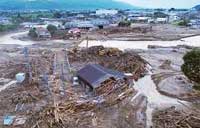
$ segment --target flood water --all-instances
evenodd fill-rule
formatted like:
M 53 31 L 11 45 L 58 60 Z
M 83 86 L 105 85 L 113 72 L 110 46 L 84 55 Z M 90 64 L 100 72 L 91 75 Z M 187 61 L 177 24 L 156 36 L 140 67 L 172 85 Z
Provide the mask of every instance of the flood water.
M 173 98 L 168 97 L 161 94 L 157 91 L 156 86 L 151 77 L 151 73 L 142 78 L 137 81 L 134 86 L 135 90 L 137 90 L 139 94 L 141 94 L 147 97 L 147 101 L 148 101 L 146 113 L 147 117 L 147 127 L 150 128 L 148 127 L 152 126 L 152 114 L 155 109 L 159 108 L 165 108 L 173 106 L 180 106 L 181 104 L 182 103 L 187 104 L 187 102 L 181 101 L 179 99 Z
M 154 110 L 157 109 L 165 108 L 175 106 L 182 106 L 182 102 L 184 104 L 188 104 L 188 102 L 183 101 L 179 101 L 181 100 L 175 98 L 171 98 L 167 96 L 160 94 L 157 89 L 156 86 L 151 77 L 152 76 L 152 72 L 148 68 L 149 74 L 135 82 L 134 88 L 138 91 L 138 93 L 143 95 L 147 97 L 147 99 L 148 103 L 146 112 L 147 118 L 147 126 L 148 128 L 152 126 L 152 115 Z M 112 47 L 117 48 L 121 50 L 130 49 L 141 49 L 146 50 L 148 49 L 148 45 L 156 45 L 166 47 L 181 45 L 186 45 L 200 47 L 200 44 L 199 39 L 200 41 L 200 36 L 193 36 L 195 37 L 184 38 L 180 40 L 174 41 L 114 41 L 98 41 L 92 40 L 94 41 L 89 41 L 88 45 L 89 47 L 94 46 L 102 45 L 105 47 Z M 86 47 L 87 42 L 85 41 L 84 41 L 78 46 L 82 47 Z
M 28 34 L 27 30 L 26 32 L 20 32 L 12 33 L 5 35 L 1 36 L 0 39 L 0 44 L 9 44 L 24 45 L 31 45 L 35 43 L 32 41 L 23 41 L 16 38 L 19 36 Z
M 149 45 L 156 45 L 165 47 L 181 45 L 187 45 L 191 46 L 200 47 L 200 36 L 193 36 L 195 37 L 182 38 L 181 40 L 173 41 L 122 41 L 112 40 L 102 41 L 94 40 L 90 40 L 88 44 L 89 47 L 92 46 L 102 45 L 106 47 L 113 47 L 118 48 L 122 50 L 129 49 L 142 49 L 147 50 Z M 78 46 L 82 47 L 86 47 L 87 41 L 85 40 Z

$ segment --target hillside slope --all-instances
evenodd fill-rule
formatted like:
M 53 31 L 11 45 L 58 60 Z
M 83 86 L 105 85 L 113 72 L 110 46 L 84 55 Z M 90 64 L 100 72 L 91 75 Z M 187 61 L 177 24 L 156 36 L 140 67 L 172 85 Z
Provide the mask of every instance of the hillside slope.
M 75 10 L 87 10 L 104 8 L 105 9 L 115 8 L 122 9 L 129 9 L 136 8 L 132 6 L 121 2 L 117 2 L 112 0 L 0 0 L 0 9 L 3 10 L 36 10 L 43 9 L 47 10 L 52 9 L 56 9 Z

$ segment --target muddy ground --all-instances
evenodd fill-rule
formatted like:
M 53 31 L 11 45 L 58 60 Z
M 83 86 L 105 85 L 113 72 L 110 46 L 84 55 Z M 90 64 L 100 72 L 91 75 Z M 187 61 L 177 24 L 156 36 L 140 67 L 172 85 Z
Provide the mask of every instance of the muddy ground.
M 200 113 L 199 109 L 193 109 L 189 108 L 185 109 L 175 108 L 177 107 L 173 107 L 162 110 L 159 110 L 154 113 L 153 118 L 154 128 L 199 128 L 200 122 Z
M 145 70 L 145 61 L 134 52 L 124 53 L 117 49 L 107 49 L 103 47 L 97 47 L 80 50 L 76 49 L 67 50 L 69 51 L 68 55 L 71 67 L 72 73 L 68 72 L 63 72 L 67 75 L 70 75 L 65 82 L 61 80 L 60 71 L 63 67 L 58 65 L 62 65 L 66 60 L 65 55 L 67 51 L 63 49 L 63 46 L 70 49 L 71 45 L 67 44 L 53 45 L 53 43 L 49 43 L 49 45 L 43 46 L 46 44 L 40 44 L 28 46 L 28 56 L 31 67 L 32 77 L 33 79 L 30 84 L 28 78 L 30 78 L 27 66 L 27 58 L 24 54 L 24 46 L 16 45 L 1 45 L 0 71 L 1 82 L 0 89 L 10 82 L 15 80 L 15 75 L 20 72 L 26 72 L 27 78 L 25 82 L 21 84 L 14 83 L 6 88 L 1 90 L 0 97 L 1 101 L 0 116 L 0 126 L 4 127 L 3 122 L 3 118 L 8 115 L 13 116 L 17 119 L 25 119 L 26 123 L 21 125 L 15 120 L 11 127 L 21 128 L 26 127 L 56 127 L 81 127 L 89 128 L 92 127 L 111 127 L 115 128 L 126 127 L 133 127 L 144 128 L 146 125 L 146 98 L 142 96 L 137 97 L 133 102 L 132 98 L 137 94 L 134 89 L 127 86 L 125 90 L 121 89 L 112 95 L 107 97 L 106 103 L 106 107 L 103 105 L 94 106 L 87 101 L 89 96 L 86 94 L 84 89 L 80 87 L 72 87 L 71 78 L 76 71 L 88 63 L 99 63 L 107 67 L 111 67 L 114 69 L 126 72 L 132 72 L 135 79 L 139 79 Z M 54 102 L 54 97 L 60 110 L 58 112 L 59 118 L 57 122 L 56 115 L 51 110 L 55 111 L 52 105 Z M 48 76 L 49 88 L 45 82 L 45 76 Z M 51 92 L 49 89 L 56 93 L 56 96 L 52 96 Z M 129 69 L 124 65 L 129 63 Z M 118 66 L 113 66 L 118 62 Z M 67 71 L 68 66 L 64 66 Z M 81 104 L 81 102 L 86 102 L 86 104 Z M 72 112 L 77 110 L 79 112 Z M 56 63 L 57 67 L 54 67 Z M 64 97 L 62 93 L 62 92 L 64 92 Z M 66 108 L 66 110 L 62 110 Z
M 182 59 L 186 52 L 192 50 L 184 47 L 180 48 L 181 47 L 175 47 L 173 48 L 161 48 L 151 49 L 147 51 L 143 52 L 139 54 L 144 57 L 149 63 L 152 66 L 154 73 L 152 76 L 152 78 L 154 81 L 156 85 L 159 92 L 163 94 L 171 97 L 178 98 L 183 100 L 187 100 L 195 102 L 199 102 L 199 92 L 196 91 L 192 88 L 193 84 L 188 79 L 182 72 L 181 69 L 181 65 L 183 64 L 183 60 Z
M 200 34 L 200 30 L 198 29 L 192 29 L 185 27 L 179 27 L 174 25 L 168 24 L 134 24 L 133 23 L 132 28 L 116 28 L 110 29 L 112 28 L 105 29 L 107 28 L 100 30 L 96 31 L 92 31 L 92 32 L 88 34 L 91 39 L 104 40 L 110 40 L 137 41 L 167 41 L 178 40 L 184 37 L 188 37 L 198 35 Z M 84 34 L 83 37 L 84 39 Z
M 74 49 L 77 45 L 79 41 L 65 40 L 67 41 L 56 40 L 52 41 L 48 41 L 34 42 L 34 44 L 29 46 L 32 63 L 34 71 L 33 75 L 34 79 L 33 83 L 29 84 L 25 83 L 21 84 L 16 84 L 15 79 L 15 74 L 19 72 L 27 72 L 26 63 L 23 53 L 23 49 L 25 46 L 9 44 L 0 44 L 0 78 L 1 76 L 0 85 L 0 98 L 2 102 L 0 113 L 0 127 L 3 126 L 3 117 L 7 115 L 13 115 L 19 117 L 25 117 L 27 122 L 23 125 L 15 126 L 21 128 L 34 126 L 34 128 L 39 127 L 51 127 L 49 126 L 58 127 L 68 126 L 75 127 L 88 127 L 123 128 L 121 127 L 132 128 L 146 128 L 148 117 L 153 115 L 153 127 L 157 128 L 164 127 L 169 128 L 163 125 L 162 121 L 167 122 L 170 114 L 170 119 L 172 120 L 181 117 L 183 114 L 181 109 L 172 110 L 170 109 L 155 110 L 152 114 L 148 115 L 147 111 L 148 103 L 148 99 L 143 95 L 136 96 L 136 89 L 132 90 L 133 92 L 121 101 L 116 104 L 106 107 L 99 106 L 89 111 L 85 111 L 78 113 L 73 113 L 70 108 L 67 112 L 72 113 L 71 118 L 60 118 L 56 121 L 55 106 L 46 105 L 53 102 L 52 97 L 45 82 L 45 75 L 49 76 L 49 83 L 51 83 L 51 88 L 54 89 L 54 84 L 59 94 L 58 99 L 63 100 L 62 91 L 66 89 L 67 98 L 85 99 L 85 94 L 81 87 L 72 88 L 69 80 L 64 82 L 59 80 L 59 72 L 61 67 L 54 68 L 54 64 L 55 60 L 57 64 L 62 64 L 65 56 L 63 49 L 68 49 L 69 55 L 69 59 L 72 63 L 71 67 L 73 71 L 69 74 L 73 76 L 74 72 L 79 69 L 84 65 L 88 63 L 100 63 L 107 67 L 116 69 L 130 73 L 137 74 L 134 79 L 136 80 L 144 75 L 144 61 L 136 54 L 139 54 L 143 58 L 151 65 L 153 74 L 152 78 L 156 87 L 162 97 L 169 96 L 165 99 L 172 99 L 177 102 L 176 98 L 183 100 L 192 101 L 197 107 L 199 102 L 199 92 L 194 91 L 191 86 L 192 84 L 183 74 L 180 69 L 183 62 L 182 58 L 185 53 L 191 49 L 183 47 L 158 48 L 145 50 L 132 50 L 125 54 L 122 52 L 115 49 L 109 50 L 101 48 L 96 50 L 92 49 L 91 52 L 82 51 L 78 49 Z M 106 36 L 99 36 L 99 33 L 94 33 L 90 36 L 95 39 L 105 39 L 128 40 L 172 40 L 199 34 L 199 30 L 190 30 L 186 28 L 180 28 L 170 25 L 156 25 L 152 27 L 152 31 L 144 33 L 140 31 L 131 33 L 130 32 L 126 33 L 109 34 Z M 8 36 L 4 37 L 2 41 L 4 42 L 8 39 L 9 42 L 13 42 L 18 38 L 11 38 Z M 63 106 L 61 105 L 58 110 L 60 110 L 59 115 L 63 116 Z M 49 117 L 47 122 L 40 122 L 45 116 Z M 184 113 L 189 114 L 193 112 L 189 108 L 186 112 L 184 108 Z M 9 85 L 7 89 L 1 88 L 5 85 Z M 85 110 L 85 105 L 81 106 L 81 110 Z M 22 39 L 16 43 L 23 43 Z M 177 112 L 179 116 L 172 115 Z M 148 80 L 145 84 L 146 85 L 150 84 Z M 130 60 L 135 64 L 129 64 Z M 72 96 L 70 92 L 76 92 Z M 195 117 L 199 118 L 197 115 L 189 117 Z M 57 55 L 58 59 L 55 59 L 55 55 Z M 167 111 L 168 114 L 162 114 Z M 169 127 L 170 128 L 174 128 L 177 126 Z M 61 85 L 65 85 L 64 89 Z M 129 65 L 126 69 L 126 64 Z M 44 123 L 46 125 L 40 125 Z M 40 78 L 38 83 L 38 78 Z M 88 105 L 86 105 L 87 110 Z M 89 106 L 89 108 L 94 106 Z
M 160 93 L 164 95 L 182 100 L 180 103 L 182 104 L 182 107 L 177 107 L 173 106 L 169 108 L 166 108 L 155 110 L 154 109 L 152 121 L 153 119 L 153 127 L 156 128 L 164 128 L 162 127 L 169 128 L 198 128 L 200 123 L 199 112 L 199 108 L 198 106 L 200 102 L 200 92 L 197 91 L 192 88 L 193 84 L 192 83 L 181 71 L 181 66 L 183 63 L 182 57 L 183 57 L 185 53 L 191 50 L 183 47 L 182 48 L 178 47 L 173 47 L 175 48 L 159 48 L 149 49 L 148 51 L 144 51 L 139 53 L 145 60 L 147 60 L 152 67 L 153 74 L 152 77 L 156 85 L 157 89 Z M 185 103 L 183 103 L 181 103 L 182 101 L 187 101 L 191 103 L 193 103 L 189 105 Z

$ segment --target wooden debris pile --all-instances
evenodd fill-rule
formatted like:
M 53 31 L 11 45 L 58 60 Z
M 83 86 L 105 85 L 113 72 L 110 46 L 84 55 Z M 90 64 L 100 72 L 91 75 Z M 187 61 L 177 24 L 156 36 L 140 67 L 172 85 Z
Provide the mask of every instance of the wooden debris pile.
M 164 110 L 159 111 L 154 114 L 153 119 L 154 128 L 200 128 L 200 113 L 198 112 L 186 112 L 178 110 L 175 109 L 175 107 L 171 107 L 171 108 Z
M 21 103 L 31 103 L 37 101 L 39 101 L 38 97 L 36 97 L 30 93 L 24 92 L 25 93 L 20 93 L 19 95 L 19 93 L 12 95 L 12 99 L 11 97 L 12 103 L 16 104 Z
M 47 50 L 32 50 L 34 51 L 30 51 L 29 56 L 29 60 L 31 67 L 31 69 L 33 77 L 38 77 L 38 75 L 39 75 L 45 71 L 47 73 L 52 73 L 52 64 L 53 56 L 54 56 L 53 52 L 51 52 Z M 20 72 L 28 73 L 27 63 L 25 58 L 21 59 L 21 57 L 19 60 L 13 61 L 9 63 L 7 63 L 3 65 L 1 65 L 0 70 L 0 75 L 1 77 L 14 79 L 16 74 Z
M 87 63 L 91 63 L 91 62 L 99 64 L 107 68 L 108 68 L 122 72 L 129 73 L 133 73 L 134 75 L 134 79 L 137 79 L 144 73 L 145 69 L 146 61 L 142 59 L 139 55 L 134 52 L 131 51 L 123 52 L 118 49 L 114 48 L 105 48 L 102 46 L 94 46 L 87 49 L 73 49 L 68 53 L 69 57 L 69 60 L 72 64 L 73 66 L 73 63 L 81 63 L 85 64 L 87 61 Z
M 128 33 L 146 33 L 152 31 L 152 27 L 150 26 L 136 26 L 132 27 L 127 27 L 129 28 L 125 27 L 119 27 L 107 28 L 106 30 L 106 28 L 102 30 L 98 30 L 97 33 L 101 34 L 101 35 L 105 33 L 109 35 L 110 34 L 116 34 L 123 33 L 121 34 Z
M 166 60 L 158 67 L 161 69 L 169 70 L 172 69 L 171 64 L 172 62 L 170 60 Z
M 92 114 L 87 114 L 93 112 L 101 106 L 104 107 L 108 107 L 116 104 L 128 97 L 134 93 L 134 89 L 132 88 L 128 88 L 128 86 L 124 86 L 115 89 L 111 92 L 105 94 L 98 97 L 94 97 L 86 100 L 81 99 L 79 100 L 75 99 L 64 101 L 55 105 L 48 105 L 48 107 L 43 109 L 42 111 L 36 113 L 32 113 L 31 117 L 27 123 L 27 127 L 35 128 L 39 127 L 44 128 L 48 127 L 53 128 L 74 127 L 83 126 L 81 125 L 87 126 L 91 125 L 91 121 L 93 116 Z M 102 101 L 96 100 L 98 99 L 103 99 Z

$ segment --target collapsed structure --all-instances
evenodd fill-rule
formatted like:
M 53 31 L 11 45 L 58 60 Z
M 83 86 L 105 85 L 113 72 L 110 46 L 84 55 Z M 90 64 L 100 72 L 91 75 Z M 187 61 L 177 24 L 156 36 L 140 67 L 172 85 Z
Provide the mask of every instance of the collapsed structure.
M 81 85 L 84 85 L 84 87 L 90 89 L 91 91 L 92 89 L 95 94 L 99 94 L 104 93 L 110 91 L 115 88 L 116 88 L 121 85 L 123 85 L 127 83 L 127 79 L 125 75 L 123 73 L 113 70 L 103 67 L 97 64 L 89 64 L 77 72 L 77 75 L 81 81 Z

